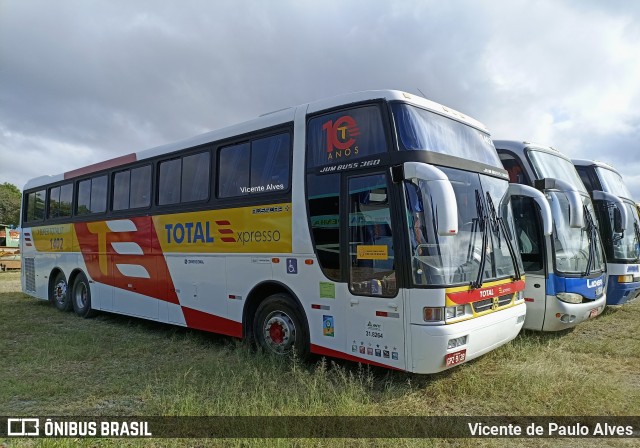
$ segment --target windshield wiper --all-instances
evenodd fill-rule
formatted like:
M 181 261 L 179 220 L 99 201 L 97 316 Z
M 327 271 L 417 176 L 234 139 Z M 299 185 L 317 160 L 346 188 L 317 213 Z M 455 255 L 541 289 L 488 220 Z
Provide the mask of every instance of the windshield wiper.
M 588 234 L 589 242 L 589 252 L 586 269 L 584 275 L 584 276 L 588 276 L 591 274 L 592 266 L 594 260 L 595 254 L 595 242 L 597 237 L 594 232 L 597 232 L 597 228 L 589 211 L 586 205 L 584 205 L 584 215 L 586 219 L 586 226 Z
M 520 280 L 522 276 L 516 254 L 512 244 L 503 218 L 498 216 L 493 201 L 488 191 L 487 193 L 487 201 L 491 218 L 494 223 L 494 233 L 497 233 L 498 243 L 498 247 L 501 248 L 499 228 L 501 229 L 511 258 L 514 269 L 514 280 Z
M 484 270 L 486 259 L 486 254 L 488 242 L 487 221 L 487 213 L 486 213 L 480 192 L 476 188 L 475 192 L 476 196 L 476 206 L 478 218 L 478 224 L 482 233 L 482 246 L 480 256 L 479 268 L 476 280 L 470 283 L 470 288 L 473 289 L 481 288 L 483 282 Z M 470 243 L 471 244 L 475 242 L 475 238 L 471 238 Z M 473 251 L 473 249 L 470 245 L 470 250 Z
M 634 227 L 636 242 L 635 241 L 636 251 L 636 260 L 637 262 L 640 258 L 640 226 L 639 226 L 637 221 L 634 220 Z

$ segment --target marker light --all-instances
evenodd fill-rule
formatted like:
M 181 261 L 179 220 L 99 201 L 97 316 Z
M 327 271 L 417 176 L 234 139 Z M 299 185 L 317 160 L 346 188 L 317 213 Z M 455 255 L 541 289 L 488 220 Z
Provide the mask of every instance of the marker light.
M 570 293 L 564 292 L 562 293 L 558 293 L 557 296 L 558 299 L 564 302 L 569 303 L 577 304 L 582 303 L 583 299 L 583 296 L 579 294 L 575 293 Z
M 628 275 L 619 275 L 618 278 L 618 282 L 621 283 L 630 283 L 634 281 L 633 275 L 626 274 Z
M 423 317 L 425 322 L 439 322 L 443 321 L 443 307 L 423 307 Z

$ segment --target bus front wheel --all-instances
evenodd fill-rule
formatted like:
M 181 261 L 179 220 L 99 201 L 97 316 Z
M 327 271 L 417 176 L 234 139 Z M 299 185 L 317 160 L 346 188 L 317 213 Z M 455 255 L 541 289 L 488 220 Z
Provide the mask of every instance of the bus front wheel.
M 259 306 L 256 312 L 254 323 L 254 335 L 257 344 L 267 352 L 279 355 L 290 355 L 294 353 L 300 358 L 306 358 L 309 351 L 308 335 L 300 310 L 291 297 L 285 294 L 275 294 L 266 298 Z
M 92 317 L 96 312 L 91 307 L 91 294 L 88 281 L 86 277 L 83 273 L 79 273 L 74 282 L 71 294 L 74 311 L 78 316 L 86 318 Z
M 69 295 L 68 286 L 66 278 L 63 272 L 59 271 L 54 278 L 53 282 L 51 286 L 50 295 L 50 300 L 58 310 L 63 311 L 69 311 L 72 306 L 71 301 Z

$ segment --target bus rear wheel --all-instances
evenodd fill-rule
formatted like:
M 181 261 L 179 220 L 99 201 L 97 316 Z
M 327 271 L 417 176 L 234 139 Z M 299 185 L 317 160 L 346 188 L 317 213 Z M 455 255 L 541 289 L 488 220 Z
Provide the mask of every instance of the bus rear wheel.
M 309 340 L 300 310 L 291 297 L 285 294 L 275 294 L 266 298 L 259 306 L 256 312 L 254 323 L 254 334 L 257 345 L 261 347 L 267 352 L 282 356 L 294 354 L 298 357 L 303 359 L 307 357 L 309 352 Z
M 51 286 L 50 295 L 50 300 L 58 310 L 63 311 L 68 311 L 71 309 L 72 305 L 69 295 L 68 286 L 66 278 L 63 272 L 59 271 L 54 278 Z
M 72 302 L 74 311 L 78 316 L 86 318 L 92 317 L 96 313 L 91 307 L 91 294 L 89 284 L 86 276 L 81 272 L 75 279 L 71 293 Z

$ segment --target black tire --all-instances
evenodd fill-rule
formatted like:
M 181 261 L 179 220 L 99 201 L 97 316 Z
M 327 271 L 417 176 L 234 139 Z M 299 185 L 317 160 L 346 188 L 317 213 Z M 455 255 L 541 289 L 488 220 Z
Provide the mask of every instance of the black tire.
M 266 352 L 281 356 L 295 355 L 301 359 L 306 359 L 309 354 L 309 336 L 302 313 L 293 299 L 288 294 L 275 294 L 266 298 L 259 306 L 256 312 L 253 327 L 253 332 L 256 344 Z
M 91 308 L 91 295 L 89 282 L 84 274 L 80 272 L 74 281 L 71 293 L 71 300 L 74 311 L 79 317 L 89 318 L 94 316 L 96 312 Z
M 59 271 L 56 275 L 51 285 L 49 297 L 50 300 L 57 309 L 61 311 L 68 311 L 72 308 L 67 281 L 63 272 Z

